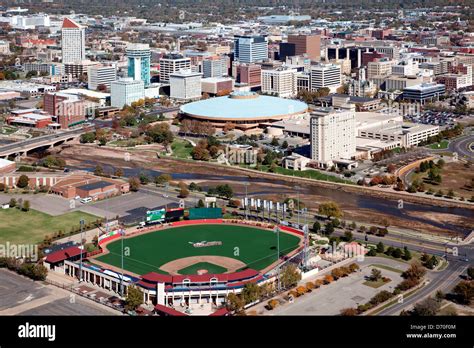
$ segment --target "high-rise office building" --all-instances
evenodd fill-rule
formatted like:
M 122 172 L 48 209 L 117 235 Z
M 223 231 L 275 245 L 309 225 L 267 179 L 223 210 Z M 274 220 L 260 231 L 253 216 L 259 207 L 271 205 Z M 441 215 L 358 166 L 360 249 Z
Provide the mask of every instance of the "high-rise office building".
M 132 103 L 145 98 L 145 94 L 144 83 L 142 80 L 134 80 L 129 77 L 115 81 L 111 83 L 111 106 L 122 108 L 126 105 L 131 105 Z
M 144 81 L 145 86 L 150 86 L 150 62 L 151 52 L 148 44 L 133 44 L 126 47 L 126 55 L 128 59 L 128 76 L 135 80 L 139 80 Z
M 225 56 L 214 56 L 207 58 L 202 61 L 202 68 L 203 78 L 216 77 L 221 77 L 227 74 L 228 69 L 227 68 L 227 61 Z
M 63 21 L 61 32 L 62 60 L 63 63 L 72 63 L 79 62 L 85 59 L 85 28 L 77 23 L 71 19 L 65 18 Z
M 180 70 L 180 71 L 170 74 L 170 97 L 178 100 L 183 101 L 196 100 L 201 98 L 201 74 L 190 70 Z
M 162 57 L 159 62 L 160 66 L 160 82 L 165 83 L 170 83 L 170 74 L 176 72 L 180 70 L 186 70 L 191 69 L 191 58 L 186 58 L 179 54 L 169 54 Z
M 250 87 L 257 87 L 261 85 L 261 72 L 262 70 L 260 65 L 256 64 L 238 64 L 238 62 L 235 66 L 235 75 L 236 83 L 248 85 Z
M 311 67 L 310 72 L 310 83 L 311 91 L 316 91 L 320 88 L 327 87 L 334 90 L 341 85 L 341 66 L 333 64 L 319 64 Z
M 279 68 L 281 69 L 269 70 L 262 70 L 262 92 L 265 93 L 275 95 L 279 97 L 292 97 L 296 95 L 297 91 L 297 73 L 298 73 L 296 69 L 289 69 Z
M 327 168 L 334 165 L 334 161 L 342 159 L 349 160 L 355 155 L 356 151 L 355 118 L 355 107 L 348 105 L 339 109 L 330 107 L 318 108 L 311 111 L 310 128 L 311 154 L 312 160 L 317 161 L 319 168 Z
M 305 54 L 313 61 L 319 61 L 321 53 L 320 43 L 321 39 L 320 35 L 288 35 L 288 43 L 295 45 L 295 55 L 301 55 Z
M 117 80 L 117 72 L 116 67 L 113 63 L 109 65 L 96 65 L 89 67 L 88 74 L 88 88 L 92 90 L 96 90 L 99 86 L 104 85 L 108 90 L 113 82 Z
M 234 54 L 235 60 L 241 62 L 245 63 L 249 63 L 260 62 L 268 59 L 268 41 L 267 37 L 261 36 L 234 36 Z

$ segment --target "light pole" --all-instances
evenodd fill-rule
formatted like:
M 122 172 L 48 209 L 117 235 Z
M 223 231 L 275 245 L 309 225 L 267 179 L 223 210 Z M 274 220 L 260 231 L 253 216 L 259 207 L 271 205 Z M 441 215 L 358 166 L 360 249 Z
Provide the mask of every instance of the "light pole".
M 123 280 L 124 260 L 123 256 L 124 252 L 123 243 L 124 230 L 122 229 L 120 230 L 121 238 L 121 272 L 120 287 L 120 291 L 122 298 L 123 296 Z
M 300 227 L 300 197 L 299 192 L 301 187 L 297 185 L 293 188 L 297 190 L 297 201 L 298 212 L 297 216 L 298 230 Z
M 279 292 L 281 287 L 280 284 L 280 263 L 279 265 L 280 257 L 280 248 L 279 237 L 279 233 L 280 231 L 278 226 L 275 227 L 275 232 L 277 236 L 277 289 Z
M 248 202 L 248 185 L 250 185 L 250 184 L 247 180 L 245 183 L 244 181 L 245 191 L 244 206 L 245 216 L 245 220 L 248 220 L 247 208 Z
M 82 272 L 83 254 L 84 249 L 83 240 L 83 231 L 85 222 L 84 219 L 82 219 L 80 220 L 81 240 L 81 244 L 80 259 L 79 278 L 79 282 L 83 281 L 82 280 Z

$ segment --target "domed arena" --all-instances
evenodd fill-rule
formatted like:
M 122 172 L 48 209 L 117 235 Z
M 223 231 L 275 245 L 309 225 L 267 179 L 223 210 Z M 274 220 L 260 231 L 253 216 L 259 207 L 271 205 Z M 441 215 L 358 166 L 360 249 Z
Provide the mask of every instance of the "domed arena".
M 234 124 L 237 129 L 246 130 L 259 127 L 259 126 L 290 118 L 301 117 L 308 112 L 308 105 L 300 101 L 276 97 L 260 95 L 252 92 L 235 92 L 227 96 L 213 98 L 190 103 L 182 106 L 180 110 L 181 114 L 184 118 L 201 121 L 210 122 L 216 127 L 224 127 L 224 125 L 230 123 Z

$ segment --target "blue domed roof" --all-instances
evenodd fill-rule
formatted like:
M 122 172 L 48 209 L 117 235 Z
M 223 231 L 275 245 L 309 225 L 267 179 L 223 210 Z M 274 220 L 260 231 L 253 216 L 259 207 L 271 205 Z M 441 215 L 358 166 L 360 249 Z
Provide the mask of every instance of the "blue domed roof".
M 227 96 L 212 98 L 186 104 L 181 107 L 181 112 L 192 116 L 211 119 L 247 120 L 283 117 L 306 112 L 308 108 L 307 104 L 300 101 L 275 97 L 259 95 L 254 93 L 244 92 L 238 92 Z

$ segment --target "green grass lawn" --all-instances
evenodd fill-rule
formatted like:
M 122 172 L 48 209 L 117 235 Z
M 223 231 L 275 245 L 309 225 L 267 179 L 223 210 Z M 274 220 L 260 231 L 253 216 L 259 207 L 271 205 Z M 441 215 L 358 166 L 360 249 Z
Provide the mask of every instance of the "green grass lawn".
M 431 149 L 444 149 L 448 148 L 448 146 L 449 142 L 446 140 L 442 140 L 441 142 L 429 145 L 428 147 Z
M 380 279 L 376 281 L 369 280 L 364 282 L 363 281 L 363 285 L 365 285 L 374 288 L 378 288 L 389 282 L 385 282 L 381 279 Z
M 203 269 L 207 270 L 209 274 L 218 274 L 227 272 L 227 269 L 223 267 L 207 262 L 200 262 L 184 268 L 178 271 L 179 274 L 185 275 L 194 274 L 198 274 L 198 271 Z
M 6 243 L 7 241 L 11 243 L 37 243 L 42 241 L 46 235 L 50 235 L 62 229 L 67 235 L 73 227 L 79 226 L 80 219 L 84 219 L 87 222 L 92 222 L 98 219 L 98 217 L 90 214 L 78 211 L 72 212 L 57 216 L 53 216 L 34 210 L 26 212 L 21 211 L 15 208 L 0 210 L 0 243 Z
M 322 172 L 316 170 L 310 169 L 304 171 L 292 170 L 277 166 L 275 169 L 275 173 L 289 176 L 293 176 L 318 180 L 328 181 L 337 183 L 341 183 L 350 184 L 354 185 L 355 183 L 349 180 L 347 180 L 331 175 L 326 174 Z M 260 170 L 265 172 L 269 172 L 269 166 L 265 165 L 261 165 L 259 168 Z M 250 169 L 256 169 L 255 167 Z
M 191 152 L 193 148 L 191 144 L 187 141 L 179 139 L 175 139 L 171 145 L 171 148 L 173 152 L 173 156 L 186 159 L 190 157 L 191 156 Z
M 403 273 L 403 271 L 399 269 L 392 267 L 380 264 L 372 264 L 373 267 L 378 268 L 384 269 L 387 270 L 401 274 Z
M 166 273 L 158 267 L 164 264 L 177 259 L 193 256 L 207 255 L 231 257 L 240 260 L 253 269 L 260 270 L 277 260 L 277 241 L 276 234 L 271 231 L 256 228 L 231 225 L 197 225 L 193 226 L 183 226 L 140 235 L 123 241 L 124 249 L 129 250 L 130 255 L 124 257 L 124 269 L 137 274 L 144 274 L 149 272 Z M 117 267 L 121 266 L 121 241 L 117 240 L 107 245 L 109 253 L 98 257 L 97 260 Z M 280 233 L 280 251 L 283 256 L 298 247 L 299 238 L 291 234 L 285 233 Z M 198 248 L 193 247 L 192 243 L 201 241 L 221 241 L 223 245 Z

